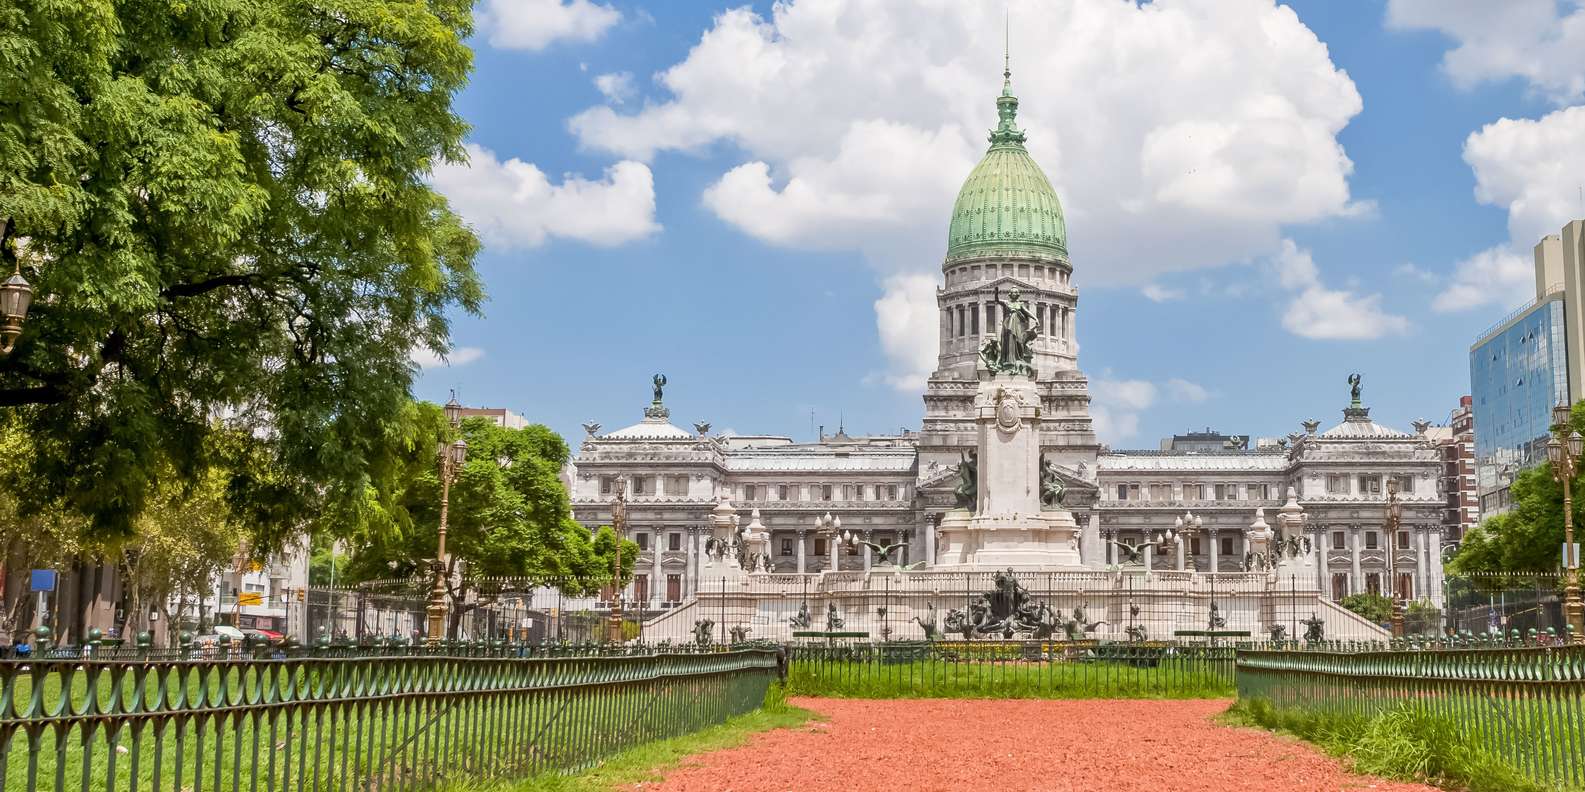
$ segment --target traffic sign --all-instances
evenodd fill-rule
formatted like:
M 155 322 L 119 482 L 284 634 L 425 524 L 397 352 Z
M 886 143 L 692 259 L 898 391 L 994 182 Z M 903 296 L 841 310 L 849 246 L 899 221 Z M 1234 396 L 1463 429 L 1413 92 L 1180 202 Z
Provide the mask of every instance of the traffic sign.
M 30 581 L 30 592 L 52 592 L 56 590 L 57 574 L 54 570 L 44 569 L 31 570 Z
M 263 605 L 263 593 L 259 592 L 240 592 L 236 603 L 240 606 L 259 606 Z

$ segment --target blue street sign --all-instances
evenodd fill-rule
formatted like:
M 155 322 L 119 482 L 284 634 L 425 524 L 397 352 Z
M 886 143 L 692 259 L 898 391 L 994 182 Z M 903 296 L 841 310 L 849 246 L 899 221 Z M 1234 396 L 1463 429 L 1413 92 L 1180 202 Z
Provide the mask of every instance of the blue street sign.
M 57 578 L 56 571 L 47 569 L 37 569 L 31 570 L 30 581 L 30 592 L 51 592 L 55 591 Z

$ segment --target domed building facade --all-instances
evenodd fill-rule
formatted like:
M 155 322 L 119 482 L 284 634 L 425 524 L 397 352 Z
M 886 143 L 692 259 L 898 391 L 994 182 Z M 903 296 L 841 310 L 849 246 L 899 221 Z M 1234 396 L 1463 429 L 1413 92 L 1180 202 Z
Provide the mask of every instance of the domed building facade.
M 1048 177 L 1026 148 L 1009 74 L 1005 73 L 986 152 L 962 185 L 950 215 L 938 289 L 938 361 L 925 386 L 921 427 L 886 436 L 850 437 L 843 427 L 808 442 L 766 435 L 713 436 L 701 421 L 691 431 L 671 424 L 659 374 L 642 422 L 606 433 L 592 421 L 570 474 L 574 518 L 592 528 L 610 523 L 614 500 L 623 496 L 628 534 L 642 551 L 624 601 L 684 635 L 690 609 L 711 596 L 726 615 L 728 600 L 746 625 L 786 623 L 794 594 L 838 597 L 879 587 L 871 574 L 879 563 L 925 575 L 938 562 L 937 528 L 962 501 L 960 464 L 983 442 L 984 416 L 977 418 L 976 397 L 998 376 L 986 353 L 1014 291 L 1036 327 L 1023 371 L 1033 383 L 1042 495 L 1049 479 L 1061 484 L 1056 507 L 1073 515 L 1082 570 L 1065 570 L 1065 584 L 1093 598 L 1110 589 L 1114 626 L 1128 623 L 1123 571 L 1176 573 L 1169 585 L 1147 575 L 1190 627 L 1196 608 L 1221 587 L 1244 586 L 1250 598 L 1234 619 L 1258 633 L 1277 617 L 1268 515 L 1286 521 L 1291 554 L 1283 560 L 1286 618 L 1318 610 L 1338 636 L 1378 637 L 1379 630 L 1334 605 L 1346 594 L 1372 591 L 1441 603 L 1441 455 L 1422 423 L 1409 433 L 1375 424 L 1355 393 L 1342 424 L 1322 433 L 1314 420 L 1286 438 L 1253 444 L 1235 437 L 1218 449 L 1111 450 L 1100 446 L 1093 427 L 1089 381 L 1079 367 L 1077 331 L 1078 296 L 1062 204 Z M 738 536 L 741 526 L 753 526 L 755 573 L 777 573 L 752 584 L 753 598 L 730 586 L 709 540 Z M 1155 540 L 1154 552 L 1136 552 Z

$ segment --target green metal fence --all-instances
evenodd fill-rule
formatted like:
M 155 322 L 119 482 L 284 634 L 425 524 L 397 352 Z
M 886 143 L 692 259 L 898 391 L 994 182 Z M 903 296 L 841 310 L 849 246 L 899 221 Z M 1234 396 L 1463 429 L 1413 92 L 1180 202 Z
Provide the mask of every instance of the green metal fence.
M 865 697 L 954 697 L 1049 698 L 1154 697 L 1177 698 L 1226 697 L 1233 695 L 1234 648 L 1220 646 L 1082 641 L 975 641 L 893 642 L 841 645 L 824 643 L 791 645 L 788 657 L 788 691 L 796 694 Z
M 1337 645 L 1324 650 L 1240 650 L 1236 656 L 1238 698 L 1264 699 L 1276 707 L 1350 717 L 1367 717 L 1403 705 L 1454 724 L 1458 730 L 1533 779 L 1543 783 L 1585 786 L 1585 646 L 1503 645 L 1489 641 L 1452 640 L 1409 647 L 1360 651 L 1358 647 Z
M 499 645 L 456 647 L 430 654 L 293 658 L 281 660 L 16 660 L 0 662 L 0 790 L 154 791 L 426 789 L 441 781 L 523 776 L 580 769 L 612 753 L 642 742 L 686 733 L 757 708 L 777 670 L 776 651 L 764 648 L 607 656 L 523 656 L 525 648 Z

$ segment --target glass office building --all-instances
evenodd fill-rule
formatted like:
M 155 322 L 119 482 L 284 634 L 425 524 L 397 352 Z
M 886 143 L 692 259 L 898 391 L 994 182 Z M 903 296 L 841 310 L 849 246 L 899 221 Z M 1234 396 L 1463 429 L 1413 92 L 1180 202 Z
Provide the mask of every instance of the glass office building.
M 1546 460 L 1545 444 L 1549 436 L 1552 407 L 1569 401 L 1564 299 L 1562 292 L 1553 292 L 1500 322 L 1470 348 L 1470 369 L 1475 431 L 1475 465 L 1482 516 L 1489 516 L 1506 510 L 1510 504 L 1508 488 L 1517 472 Z

